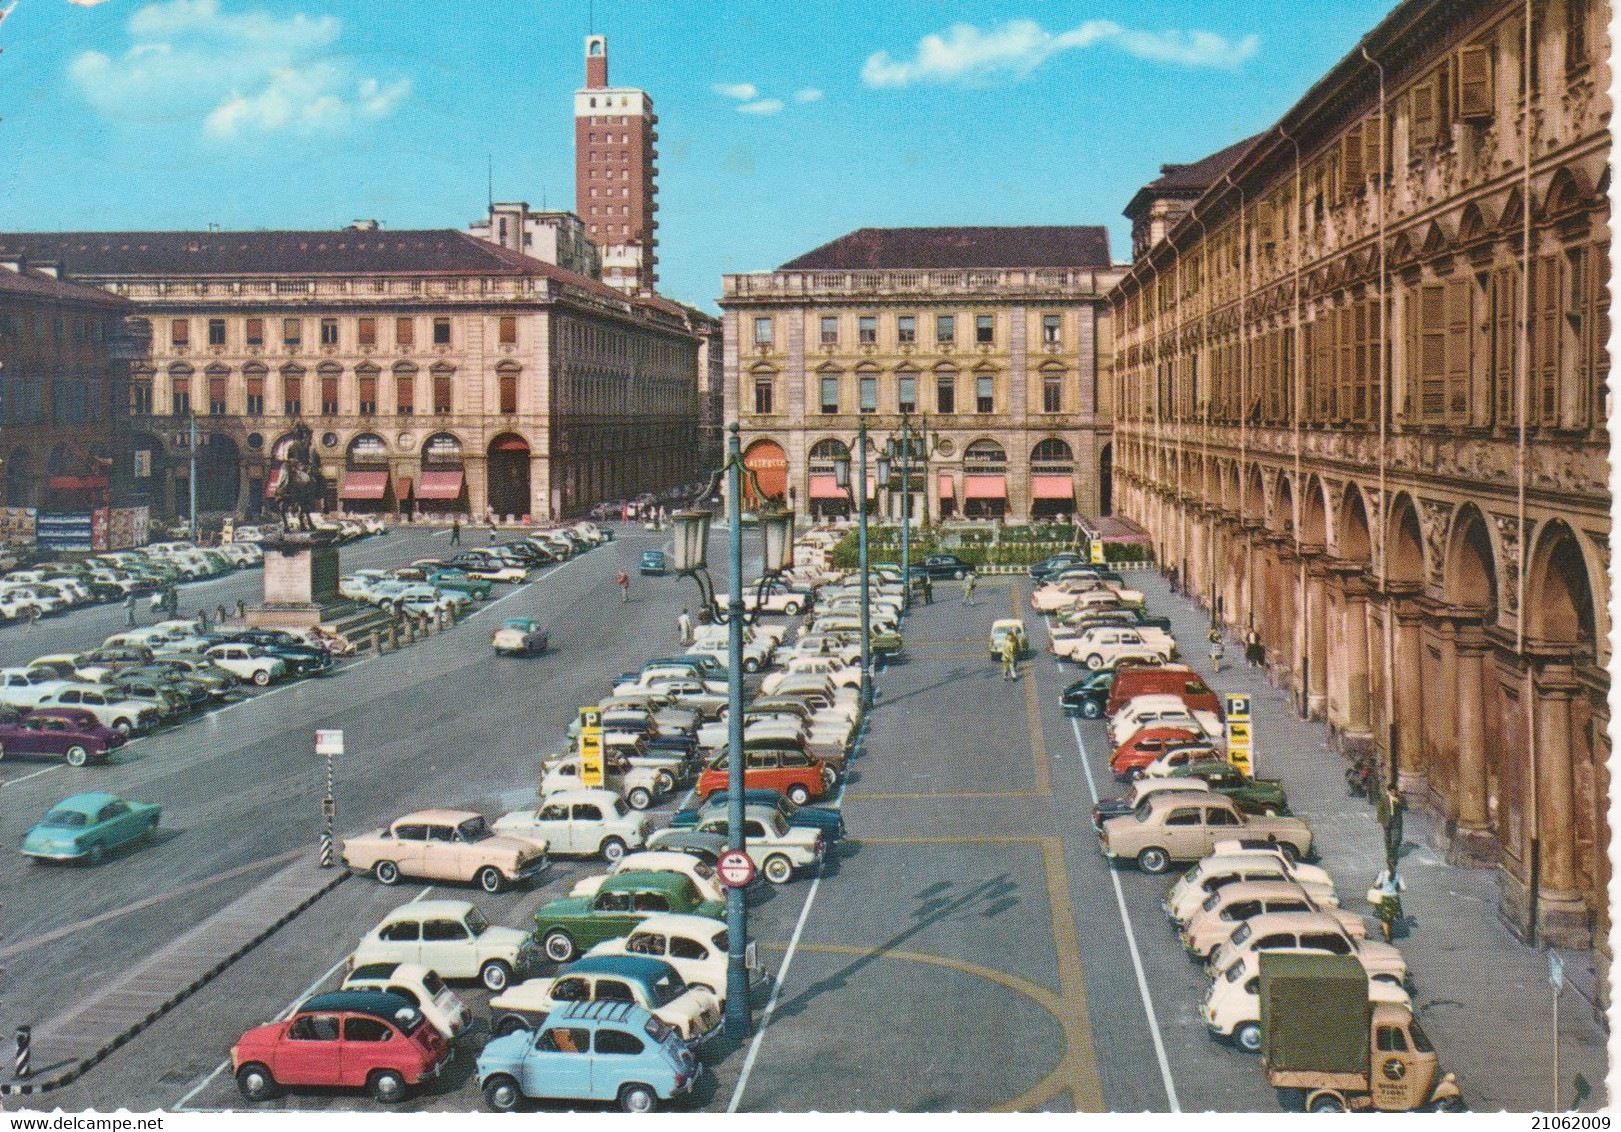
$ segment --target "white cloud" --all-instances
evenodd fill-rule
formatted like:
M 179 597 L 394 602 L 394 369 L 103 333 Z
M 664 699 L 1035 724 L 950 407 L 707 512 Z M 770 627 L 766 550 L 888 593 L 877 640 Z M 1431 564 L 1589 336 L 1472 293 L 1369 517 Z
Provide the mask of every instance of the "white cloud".
M 824 92 L 820 89 L 816 88 L 804 88 L 797 91 L 794 95 L 794 101 L 798 103 L 808 103 L 821 100 L 824 96 Z
M 94 7 L 106 2 L 108 0 L 69 0 L 69 2 L 78 6 L 87 7 Z
M 955 24 L 943 33 L 931 33 L 920 38 L 913 58 L 897 61 L 882 49 L 869 56 L 862 69 L 862 80 L 870 87 L 904 87 L 919 83 L 983 84 L 999 78 L 1021 79 L 1061 52 L 1106 44 L 1140 59 L 1187 66 L 1234 68 L 1255 55 L 1259 38 L 1251 34 L 1235 42 L 1217 34 L 1203 31 L 1148 32 L 1128 29 L 1110 20 L 1094 19 L 1055 34 L 1031 19 L 1015 19 L 986 30 L 967 24 Z
M 756 115 L 773 115 L 780 112 L 785 108 L 782 99 L 769 98 L 746 102 L 736 107 L 738 112 Z
M 388 115 L 411 91 L 410 79 L 358 74 L 352 61 L 334 48 L 341 34 L 341 21 L 330 15 L 281 17 L 265 11 L 222 12 L 220 0 L 165 0 L 138 8 L 126 23 L 131 45 L 118 57 L 86 50 L 71 61 L 67 73 L 92 107 L 106 118 L 146 122 L 198 122 L 205 136 L 218 141 L 284 131 L 305 135 L 335 132 Z
M 714 92 L 725 97 L 744 101 L 754 99 L 759 92 L 753 83 L 743 82 L 741 83 L 716 83 L 711 87 Z

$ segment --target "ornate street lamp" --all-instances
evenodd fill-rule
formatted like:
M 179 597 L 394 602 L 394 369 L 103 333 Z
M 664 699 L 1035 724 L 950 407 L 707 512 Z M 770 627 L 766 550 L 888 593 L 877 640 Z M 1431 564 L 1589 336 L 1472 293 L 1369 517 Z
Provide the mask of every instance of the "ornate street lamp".
M 861 666 L 860 705 L 864 714 L 871 706 L 871 655 L 869 593 L 870 580 L 868 542 L 866 476 L 868 443 L 866 425 L 863 420 L 858 429 L 860 492 L 858 500 L 851 481 L 851 461 L 847 451 L 833 460 L 835 483 L 849 494 L 858 514 L 858 536 L 860 579 L 861 630 Z M 888 476 L 888 461 L 881 457 L 878 462 L 878 482 L 886 484 Z

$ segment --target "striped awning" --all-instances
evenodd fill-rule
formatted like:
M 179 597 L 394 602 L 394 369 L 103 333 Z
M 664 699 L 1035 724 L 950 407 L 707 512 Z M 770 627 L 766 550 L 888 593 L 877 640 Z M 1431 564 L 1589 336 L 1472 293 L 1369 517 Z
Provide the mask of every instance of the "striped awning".
M 1007 499 L 1006 475 L 969 475 L 965 477 L 965 499 Z
M 454 501 L 460 497 L 465 476 L 461 469 L 443 469 L 435 470 L 423 469 L 417 486 L 416 499 L 422 500 Z
M 347 500 L 362 500 L 371 501 L 382 500 L 386 495 L 389 477 L 387 471 L 346 471 L 339 493 L 339 498 Z

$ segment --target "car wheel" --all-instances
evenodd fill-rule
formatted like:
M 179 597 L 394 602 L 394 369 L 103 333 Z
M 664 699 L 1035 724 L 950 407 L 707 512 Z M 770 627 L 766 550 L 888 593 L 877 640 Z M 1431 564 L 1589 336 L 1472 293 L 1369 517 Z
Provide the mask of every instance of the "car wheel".
M 656 1110 L 658 1102 L 657 1094 L 648 1086 L 640 1083 L 628 1083 L 620 1089 L 618 1097 L 619 1108 L 624 1112 L 636 1114 L 649 1113 Z
M 656 778 L 656 785 L 660 793 L 667 793 L 674 789 L 675 783 L 674 777 L 666 771 L 660 771 Z
M 376 879 L 385 886 L 392 886 L 398 883 L 400 879 L 399 869 L 395 862 L 388 860 L 381 860 L 376 863 L 373 870 Z
M 609 837 L 604 840 L 599 849 L 599 854 L 603 860 L 611 865 L 615 864 L 624 857 L 627 848 L 624 841 L 616 837 Z
M 1247 1022 L 1242 1024 L 1234 1031 L 1233 1038 L 1236 1045 L 1245 1051 L 1251 1053 L 1260 1053 L 1262 1038 L 1262 1031 L 1258 1022 Z
M 498 993 L 503 990 L 509 985 L 512 975 L 512 969 L 504 960 L 489 960 L 484 963 L 480 970 L 480 980 L 486 989 Z
M 1291 865 L 1297 864 L 1300 858 L 1300 854 L 1296 847 L 1292 844 L 1287 842 L 1279 842 L 1278 847 L 1284 858 Z
M 646 788 L 638 787 L 630 791 L 626 798 L 627 803 L 635 810 L 645 810 L 650 806 L 652 799 L 651 793 Z
M 478 885 L 481 889 L 490 894 L 498 894 L 505 886 L 505 880 L 499 870 L 493 866 L 485 866 L 478 871 L 475 878 Z
M 132 726 L 129 720 L 121 718 L 114 721 L 112 725 L 113 729 L 118 732 L 124 737 L 128 739 L 132 732 Z
M 766 861 L 763 870 L 765 876 L 771 883 L 780 885 L 788 883 L 792 879 L 793 873 L 792 863 L 784 856 L 779 854 L 770 856 Z
M 247 1101 L 256 1103 L 271 1099 L 276 1096 L 279 1090 L 269 1069 L 261 1063 L 251 1062 L 244 1065 L 237 1071 L 236 1080 L 239 1092 Z
M 252 676 L 252 681 L 256 686 L 263 687 L 268 685 L 271 681 L 271 675 L 268 669 L 261 669 L 254 672 Z
M 1452 1114 L 1465 1112 L 1466 1110 L 1463 1100 L 1459 1097 L 1454 1096 L 1442 1099 L 1435 1104 L 1433 1112 Z
M 807 789 L 802 785 L 796 784 L 791 786 L 787 792 L 787 796 L 794 805 L 798 806 L 802 806 L 806 804 L 810 801 L 810 795 Z
M 1344 1100 L 1332 1093 L 1324 1093 L 1312 1098 L 1308 1105 L 1308 1111 L 1314 1113 L 1323 1113 L 1342 1112 L 1346 1111 Z
M 402 1075 L 397 1071 L 390 1069 L 381 1069 L 373 1072 L 367 1080 L 367 1089 L 373 1099 L 384 1104 L 395 1104 L 404 1100 L 407 1092 L 407 1085 Z
M 1137 860 L 1139 868 L 1145 873 L 1152 875 L 1164 874 L 1170 866 L 1170 859 L 1165 850 L 1155 847 L 1143 849 L 1138 855 Z
M 0 743 L 0 761 L 4 761 L 5 754 L 4 745 Z
M 547 957 L 557 963 L 565 963 L 570 961 L 575 957 L 577 950 L 573 940 L 566 932 L 555 928 L 544 937 L 543 948 Z
M 1087 668 L 1094 671 L 1102 669 L 1104 665 L 1103 657 L 1099 654 L 1094 653 L 1087 656 L 1085 662 Z
M 744 659 L 743 666 L 744 673 L 757 673 L 760 668 L 760 663 L 758 659 L 753 657 Z
M 520 1031 L 527 1031 L 530 1027 L 522 1016 L 515 1014 L 504 1014 L 492 1025 L 492 1032 L 495 1037 L 504 1037 Z
M 1081 712 L 1082 718 L 1091 719 L 1097 719 L 1102 717 L 1102 705 L 1094 700 L 1082 700 Z
M 522 1093 L 515 1079 L 506 1075 L 499 1075 L 487 1080 L 482 1091 L 485 1107 L 492 1112 L 507 1113 L 516 1111 L 522 1099 Z
M 796 602 L 790 602 L 785 604 L 784 611 L 788 616 L 793 616 L 798 615 L 801 610 L 800 604 Z
M 65 753 L 65 760 L 71 767 L 81 768 L 88 764 L 89 758 L 89 753 L 83 745 L 76 744 L 69 747 Z M 0 757 L 3 757 L 3 751 L 0 751 Z

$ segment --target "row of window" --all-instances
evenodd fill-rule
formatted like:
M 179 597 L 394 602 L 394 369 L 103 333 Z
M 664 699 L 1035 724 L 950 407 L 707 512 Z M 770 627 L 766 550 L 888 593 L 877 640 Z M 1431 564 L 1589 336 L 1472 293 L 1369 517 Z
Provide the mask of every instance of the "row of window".
M 957 340 L 958 315 L 941 313 L 934 318 L 934 342 L 938 345 L 956 344 Z M 894 315 L 894 341 L 901 345 L 917 344 L 918 340 L 918 315 Z M 993 314 L 976 314 L 974 318 L 974 343 L 978 345 L 994 345 L 996 341 L 996 320 Z M 836 315 L 820 316 L 819 343 L 824 346 L 838 346 L 841 336 L 841 318 Z M 859 315 L 857 319 L 857 345 L 874 345 L 878 343 L 878 315 Z M 1058 314 L 1043 314 L 1041 325 L 1042 344 L 1057 345 L 1062 343 L 1062 316 Z M 754 319 L 754 341 L 757 347 L 770 347 L 775 343 L 774 318 L 761 316 Z
M 240 342 L 246 348 L 263 348 L 267 341 L 267 333 L 278 334 L 281 345 L 288 352 L 300 351 L 305 344 L 306 320 L 294 317 L 275 319 L 249 317 L 240 320 Z M 351 343 L 359 348 L 379 345 L 379 322 L 385 334 L 392 322 L 392 342 L 399 347 L 414 347 L 417 343 L 417 318 L 405 316 L 390 319 L 368 316 L 353 319 Z M 329 317 L 315 320 L 315 340 L 322 347 L 345 346 L 342 319 Z M 193 320 L 184 318 L 169 319 L 169 342 L 172 348 L 187 349 L 193 344 Z M 230 320 L 223 318 L 204 319 L 204 339 L 209 347 L 227 347 L 230 343 L 228 333 Z M 433 317 L 429 341 L 435 346 L 453 346 L 452 317 Z M 502 345 L 517 345 L 518 316 L 505 315 L 497 317 L 497 342 Z
M 958 413 L 958 374 L 935 375 L 933 406 L 927 411 L 947 415 Z M 754 384 L 754 412 L 758 415 L 771 415 L 779 411 L 776 389 L 777 378 L 774 373 L 756 374 Z M 894 387 L 893 412 L 915 413 L 920 411 L 918 378 L 914 375 L 897 375 Z M 995 378 L 989 375 L 974 375 L 973 413 L 992 414 L 996 412 Z M 877 375 L 861 375 L 857 382 L 857 410 L 864 415 L 880 412 L 879 383 Z M 825 415 L 834 415 L 847 410 L 841 402 L 841 379 L 833 376 L 820 377 L 820 412 Z M 1060 374 L 1043 380 L 1043 397 L 1047 412 L 1062 412 L 1062 380 Z
M 341 378 L 337 375 L 318 375 L 315 402 L 305 402 L 309 390 L 303 373 L 280 375 L 281 413 L 286 416 L 300 416 L 308 409 L 325 417 L 351 412 L 361 415 L 378 414 L 379 375 L 357 374 L 352 384 L 354 409 L 345 411 L 340 400 Z M 266 374 L 245 374 L 240 408 L 233 408 L 229 378 L 221 375 L 206 375 L 196 390 L 206 394 L 206 414 L 227 415 L 236 412 L 251 416 L 266 416 Z M 417 414 L 417 374 L 393 374 L 394 416 L 411 416 Z M 431 410 L 433 415 L 449 415 L 455 412 L 454 388 L 451 374 L 431 373 Z M 170 375 L 171 412 L 178 417 L 192 413 L 193 377 Z M 518 372 L 498 372 L 498 413 L 518 413 Z M 131 413 L 149 416 L 153 411 L 153 386 L 149 380 L 136 379 L 130 385 Z
M 0 311 L 0 340 L 30 340 L 35 342 L 52 341 L 56 343 L 101 343 L 113 333 L 116 323 L 94 318 L 70 317 L 63 315 L 48 316 L 43 310 L 27 314 L 14 311 Z
M 12 376 L 0 381 L 0 420 L 9 425 L 82 424 L 100 422 L 104 417 L 105 386 L 100 380 L 78 377 L 58 377 L 50 382 L 29 380 L 20 376 Z

